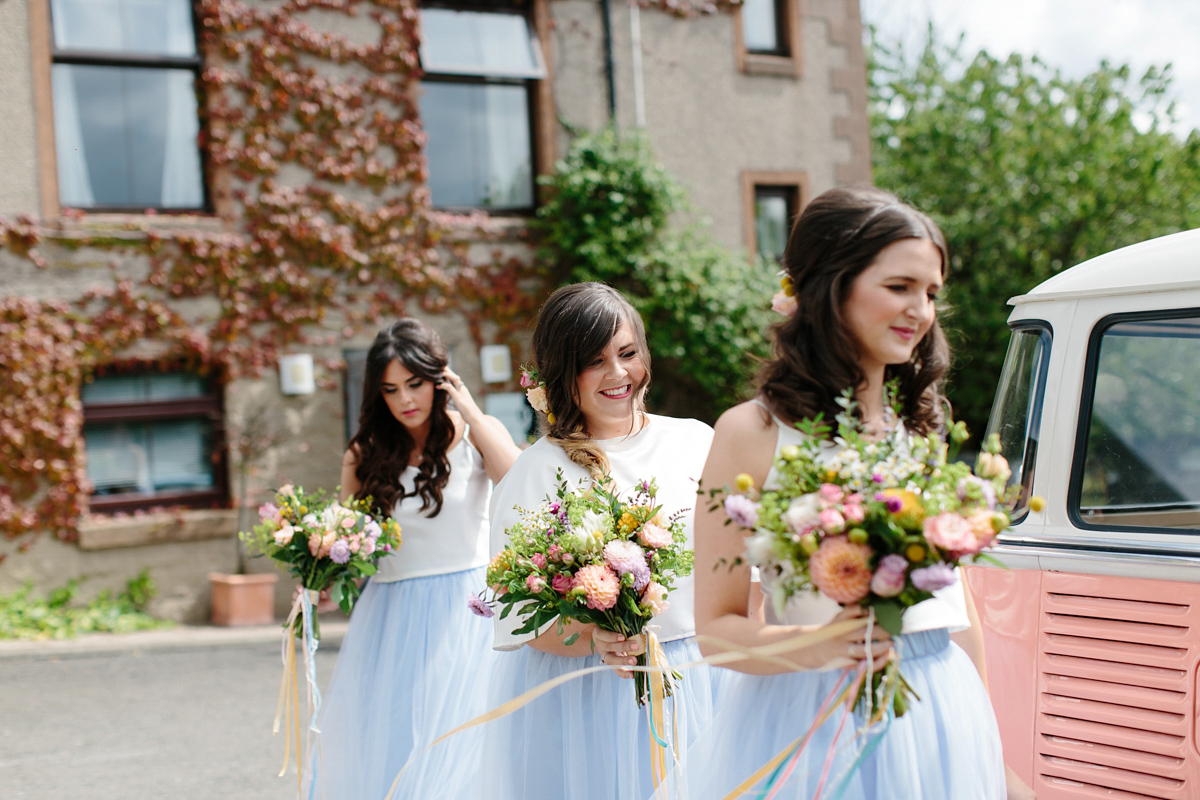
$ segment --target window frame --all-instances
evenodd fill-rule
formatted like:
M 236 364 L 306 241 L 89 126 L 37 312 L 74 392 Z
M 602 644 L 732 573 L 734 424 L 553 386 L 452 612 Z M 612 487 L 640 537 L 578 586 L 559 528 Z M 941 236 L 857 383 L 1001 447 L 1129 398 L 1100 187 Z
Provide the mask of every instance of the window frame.
M 1023 319 L 1009 325 L 1012 337 L 1024 333 L 1036 334 L 1041 350 L 1041 356 L 1028 400 L 1025 436 L 1022 461 L 1020 465 L 1020 482 L 1021 492 L 1017 506 L 1011 511 L 1011 523 L 1017 525 L 1024 521 L 1030 512 L 1029 501 L 1032 496 L 1042 438 L 1041 431 L 1043 418 L 1045 414 L 1045 396 L 1054 341 L 1053 327 L 1048 321 L 1041 319 Z M 1000 387 L 998 387 L 989 418 L 983 442 L 994 431 L 999 422 L 995 401 L 1000 398 Z M 1013 342 L 1010 337 L 1009 349 Z
M 801 211 L 809 200 L 808 176 L 807 172 L 797 171 L 743 171 L 741 175 L 742 189 L 744 239 L 747 251 L 752 256 L 759 256 L 756 229 L 756 202 L 759 188 L 788 191 L 792 193 L 792 199 L 789 204 L 791 217 L 788 223 L 788 231 Z
M 553 125 L 544 124 L 547 117 L 554 119 L 549 55 L 546 44 L 548 16 L 547 0 L 517 3 L 452 2 L 448 0 L 432 0 L 419 3 L 419 9 L 431 8 L 492 13 L 508 13 L 523 16 L 527 22 L 531 39 L 537 44 L 534 52 L 542 77 L 512 76 L 490 73 L 439 72 L 425 69 L 423 64 L 419 83 L 454 83 L 470 85 L 522 85 L 526 90 L 530 148 L 531 182 L 531 204 L 527 206 L 499 206 L 493 207 L 462 205 L 433 206 L 437 211 L 477 213 L 500 216 L 532 217 L 540 205 L 542 190 L 536 179 L 551 167 L 556 157 L 553 146 Z
M 188 57 L 80 49 L 60 49 L 55 41 L 50 0 L 31 0 L 31 31 L 35 40 L 39 38 L 36 27 L 45 26 L 40 35 L 45 40 L 44 74 L 35 76 L 35 84 L 46 97 L 39 109 L 39 116 L 47 120 L 39 138 L 42 151 L 48 153 L 42 167 L 44 180 L 47 168 L 53 172 L 53 182 L 45 184 L 53 189 L 44 193 L 53 197 L 51 216 L 57 215 L 62 209 L 57 170 L 58 166 L 53 115 L 53 89 L 51 75 L 55 64 L 128 68 L 190 70 L 193 75 L 193 86 L 198 88 L 201 73 L 204 67 L 201 43 L 198 34 L 200 23 L 194 3 L 190 3 L 193 36 L 196 40 L 196 55 Z M 86 214 L 139 213 L 151 209 L 158 214 L 192 215 L 214 213 L 209 174 L 208 149 L 198 142 L 202 204 L 195 207 L 166 207 L 138 204 L 121 206 L 99 205 L 78 208 Z M 205 122 L 202 95 L 197 91 L 197 122 L 203 140 Z
M 206 392 L 204 396 L 140 402 L 82 403 L 83 424 L 120 422 L 139 423 L 179 420 L 207 419 L 213 423 L 213 438 L 210 451 L 214 480 L 212 488 L 198 491 L 173 491 L 151 494 L 127 493 L 111 495 L 88 494 L 88 503 L 90 512 L 108 514 L 161 507 L 226 508 L 229 504 L 228 458 L 225 433 L 224 382 L 219 375 L 198 373 L 181 363 L 139 362 L 131 365 L 114 366 L 96 371 L 90 380 L 111 376 L 136 376 L 152 374 L 186 373 L 202 378 Z M 86 454 L 86 437 L 81 430 Z
M 775 52 L 756 51 L 748 49 L 745 43 L 741 4 L 736 7 L 733 14 L 734 20 L 736 56 L 738 71 L 744 73 L 799 78 L 803 76 L 802 41 L 802 24 L 799 0 L 774 0 L 780 45 Z
M 1087 520 L 1081 512 L 1084 477 L 1084 463 L 1087 453 L 1099 368 L 1100 349 L 1106 332 L 1117 325 L 1132 322 L 1159 322 L 1177 319 L 1200 317 L 1200 307 L 1189 307 L 1117 313 L 1104 316 L 1095 323 L 1088 339 L 1084 372 L 1079 399 L 1079 411 L 1066 500 L 1068 517 L 1073 525 L 1081 530 L 1140 534 L 1144 536 L 1169 535 L 1200 539 L 1200 530 L 1165 527 L 1120 525 L 1112 521 L 1103 521 L 1099 524 Z M 1140 543 L 1136 545 L 1137 551 L 1158 550 L 1147 541 L 1147 546 Z M 1162 548 L 1162 552 L 1177 553 L 1180 548 Z

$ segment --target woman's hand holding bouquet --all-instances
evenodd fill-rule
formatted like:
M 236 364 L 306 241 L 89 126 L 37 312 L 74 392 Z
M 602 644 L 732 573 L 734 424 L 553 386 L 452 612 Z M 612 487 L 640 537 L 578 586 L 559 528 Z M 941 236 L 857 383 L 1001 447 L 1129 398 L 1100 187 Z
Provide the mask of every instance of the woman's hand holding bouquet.
M 472 596 L 471 607 L 477 613 L 491 617 L 497 604 L 503 619 L 515 610 L 524 620 L 516 634 L 540 633 L 557 620 L 561 633 L 564 620 L 577 620 L 631 639 L 643 633 L 651 619 L 668 608 L 667 595 L 677 578 L 691 574 L 693 558 L 679 514 L 666 518 L 654 501 L 657 489 L 653 481 L 640 481 L 631 500 L 622 500 L 615 491 L 599 486 L 570 488 L 559 473 L 557 493 L 533 509 L 522 509 L 519 521 L 506 530 L 510 545 L 493 558 L 486 573 L 492 600 Z M 637 703 L 646 701 L 648 682 L 646 672 L 634 672 Z M 636 664 L 644 666 L 648 660 L 643 647 Z M 576 640 L 578 632 L 563 639 L 568 646 Z M 669 679 L 665 691 L 670 694 Z

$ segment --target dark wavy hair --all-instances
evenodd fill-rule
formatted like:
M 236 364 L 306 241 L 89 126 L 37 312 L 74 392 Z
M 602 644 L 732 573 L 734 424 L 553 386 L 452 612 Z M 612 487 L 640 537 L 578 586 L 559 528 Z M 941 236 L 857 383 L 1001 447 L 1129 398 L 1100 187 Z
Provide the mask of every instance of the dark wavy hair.
M 836 401 L 848 387 L 859 387 L 866 378 L 859 366 L 859 346 L 847 327 L 843 311 L 854 281 L 888 245 L 906 239 L 926 239 L 940 251 L 944 276 L 948 261 L 944 235 L 930 218 L 885 191 L 868 187 L 840 187 L 825 192 L 809 203 L 793 226 L 784 255 L 784 269 L 793 282 L 797 309 L 792 316 L 774 326 L 773 358 L 760 374 L 760 391 L 770 408 L 782 418 L 796 422 L 822 414 L 830 424 L 841 410 Z M 886 367 L 885 381 L 898 380 L 900 410 L 905 423 L 913 432 L 928 433 L 941 427 L 946 409 L 941 385 L 950 363 L 950 350 L 936 317 L 930 330 L 917 345 L 909 362 Z
M 450 471 L 447 452 L 455 434 L 454 425 L 446 410 L 447 396 L 444 390 L 435 388 L 430 418 L 430 427 L 412 492 L 406 493 L 399 478 L 409 464 L 415 443 L 407 429 L 393 414 L 384 400 L 381 385 L 388 366 L 396 360 L 417 377 L 438 384 L 448 363 L 444 344 L 438 334 L 427 324 L 412 318 L 402 318 L 379 332 L 367 355 L 358 430 L 348 445 L 358 456 L 356 474 L 361 486 L 355 496 L 361 499 L 370 497 L 375 511 L 386 516 L 405 496 L 418 495 L 422 500 L 421 512 L 431 509 L 427 516 L 436 516 L 442 508 L 442 491 L 448 481 Z
M 643 323 L 638 313 L 620 292 L 602 283 L 586 282 L 559 287 L 546 301 L 539 312 L 533 336 L 533 355 L 541 378 L 545 384 L 548 406 L 554 421 L 547 423 L 549 439 L 562 447 L 572 461 L 581 465 L 597 480 L 608 471 L 609 464 L 605 453 L 594 443 L 579 405 L 577 382 L 579 375 L 608 345 L 622 323 L 627 324 L 634 335 L 637 350 L 646 371 L 645 377 L 634 389 L 632 401 L 636 411 L 644 410 L 644 395 L 651 378 L 651 361 Z

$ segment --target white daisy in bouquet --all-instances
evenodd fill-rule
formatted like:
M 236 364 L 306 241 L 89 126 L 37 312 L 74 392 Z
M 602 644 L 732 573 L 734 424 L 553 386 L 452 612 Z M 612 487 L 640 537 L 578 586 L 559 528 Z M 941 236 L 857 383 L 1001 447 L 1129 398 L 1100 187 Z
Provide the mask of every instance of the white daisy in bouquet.
M 868 438 L 852 415 L 853 401 L 844 396 L 835 437 L 820 419 L 796 424 L 805 435 L 801 444 L 783 446 L 774 464 L 779 487 L 757 493 L 749 475 L 740 475 L 734 490 L 717 489 L 709 492 L 723 507 L 730 523 L 747 530 L 742 561 L 758 568 L 775 609 L 781 617 L 789 600 L 799 592 L 819 592 L 844 605 L 859 604 L 871 610 L 875 621 L 894 636 L 901 634 L 904 611 L 958 581 L 957 565 L 988 556 L 983 552 L 1010 523 L 1005 505 L 1016 498 L 1006 484 L 1010 473 L 995 435 L 986 442 L 974 469 L 966 463 L 949 460 L 949 446 L 939 435 L 915 436 L 899 425 L 880 439 Z M 910 693 L 896 661 L 874 676 L 870 698 L 861 690 L 857 707 L 890 708 L 899 717 L 908 707 Z M 965 427 L 959 422 L 949 432 L 955 447 L 967 439 Z
M 269 557 L 282 565 L 297 578 L 304 589 L 317 592 L 329 591 L 331 598 L 348 614 L 360 593 L 359 580 L 375 573 L 378 559 L 398 548 L 401 542 L 400 527 L 393 518 L 380 518 L 371 512 L 369 500 L 336 501 L 323 490 L 308 492 L 288 484 L 277 490 L 272 501 L 259 507 L 260 521 L 251 531 L 238 534 L 253 552 Z
M 479 595 L 470 599 L 472 611 L 490 617 L 498 604 L 502 619 L 515 611 L 523 620 L 517 634 L 539 634 L 557 622 L 560 633 L 564 622 L 570 618 L 630 637 L 642 633 L 653 618 L 668 608 L 667 595 L 677 579 L 691 574 L 693 562 L 682 521 L 683 511 L 667 517 L 654 501 L 658 489 L 653 481 L 639 481 L 630 500 L 622 500 L 616 492 L 602 486 L 569 486 L 559 472 L 557 492 L 534 509 L 520 509 L 520 520 L 506 530 L 509 545 L 492 559 L 486 572 L 491 601 Z M 634 672 L 635 692 L 639 705 L 646 701 L 648 685 L 646 672 Z M 569 646 L 579 637 L 574 634 L 563 639 Z M 648 663 L 644 654 L 638 657 L 639 667 Z M 666 694 L 670 693 L 670 680 L 666 681 Z

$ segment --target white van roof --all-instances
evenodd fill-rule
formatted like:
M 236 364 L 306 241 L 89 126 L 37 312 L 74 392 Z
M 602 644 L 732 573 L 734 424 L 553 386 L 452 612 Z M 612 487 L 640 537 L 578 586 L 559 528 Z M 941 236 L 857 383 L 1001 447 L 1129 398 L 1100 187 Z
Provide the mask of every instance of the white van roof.
M 1046 280 L 1027 293 L 1009 300 L 1010 305 L 1056 300 L 1119 294 L 1146 293 L 1200 288 L 1200 228 L 1164 236 L 1118 249 L 1076 265 Z

